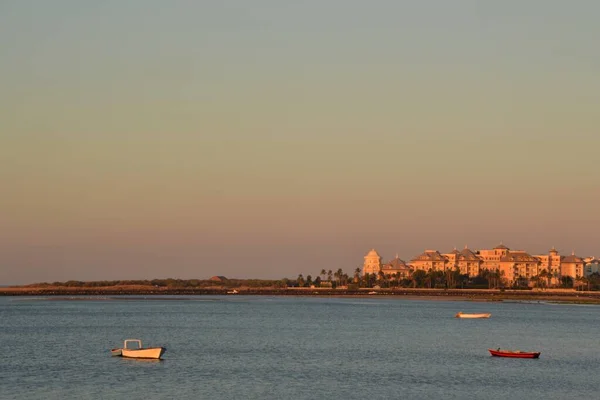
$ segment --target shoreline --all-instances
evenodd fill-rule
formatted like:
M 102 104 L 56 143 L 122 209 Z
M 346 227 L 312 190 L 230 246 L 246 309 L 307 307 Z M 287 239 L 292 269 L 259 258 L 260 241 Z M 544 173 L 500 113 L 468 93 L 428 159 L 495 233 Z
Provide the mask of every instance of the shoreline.
M 365 289 L 352 290 L 344 289 L 302 288 L 253 288 L 245 287 L 235 288 L 238 293 L 231 293 L 234 288 L 213 287 L 207 288 L 190 288 L 139 286 L 111 286 L 109 287 L 10 287 L 0 288 L 0 296 L 21 297 L 25 296 L 32 297 L 95 296 L 151 296 L 156 299 L 166 296 L 202 296 L 217 295 L 238 296 L 242 295 L 257 296 L 333 297 L 342 298 L 373 298 L 454 301 L 501 302 L 542 302 L 565 303 L 600 304 L 600 292 L 589 292 L 564 289 L 532 290 L 469 289 L 425 289 L 421 288 Z

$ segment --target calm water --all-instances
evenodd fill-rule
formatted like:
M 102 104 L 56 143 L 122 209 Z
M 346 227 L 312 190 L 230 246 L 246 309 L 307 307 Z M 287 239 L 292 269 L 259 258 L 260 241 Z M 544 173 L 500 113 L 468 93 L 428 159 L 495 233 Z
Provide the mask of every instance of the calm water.
M 132 299 L 70 301 L 54 299 L 0 298 L 0 342 L 3 354 L 0 364 L 0 398 L 5 399 L 315 399 L 529 399 L 600 399 L 598 388 L 600 365 L 600 306 L 504 303 L 453 302 L 366 298 L 362 299 L 253 297 L 235 296 L 180 298 Z M 168 347 L 163 361 L 141 361 L 110 357 L 109 348 L 120 347 L 125 338 L 141 338 L 144 344 Z M 491 358 L 487 347 L 542 351 L 539 360 Z M 490 320 L 460 320 L 452 317 L 457 312 L 493 312 Z

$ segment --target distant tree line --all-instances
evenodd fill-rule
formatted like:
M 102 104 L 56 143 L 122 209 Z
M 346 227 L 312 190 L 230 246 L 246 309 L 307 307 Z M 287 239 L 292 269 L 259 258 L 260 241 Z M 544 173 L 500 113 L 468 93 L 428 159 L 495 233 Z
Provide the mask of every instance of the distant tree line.
M 40 287 L 40 288 L 57 286 L 64 287 L 71 287 L 92 288 L 122 286 L 152 286 L 160 288 L 204 288 L 213 287 L 234 288 L 243 286 L 253 288 L 261 288 L 284 287 L 288 285 L 282 280 L 241 279 L 224 279 L 220 281 L 193 279 L 178 279 L 168 278 L 166 279 L 140 280 L 114 280 L 92 281 L 81 281 L 71 280 L 64 282 L 56 282 L 48 283 L 46 282 L 27 285 L 27 287 Z
M 65 282 L 39 283 L 31 284 L 25 286 L 38 288 L 51 287 L 91 288 L 123 286 L 153 286 L 159 288 L 199 288 L 220 287 L 224 289 L 245 287 L 252 288 L 323 287 L 331 288 L 344 287 L 351 289 L 380 287 L 381 288 L 396 288 L 499 289 L 506 288 L 527 290 L 533 287 L 542 288 L 574 288 L 578 290 L 596 291 L 600 289 L 600 274 L 594 273 L 587 277 L 580 277 L 576 279 L 569 277 L 561 277 L 555 284 L 551 284 L 553 276 L 542 271 L 539 275 L 531 278 L 519 277 L 509 286 L 502 274 L 494 271 L 484 270 L 474 277 L 461 273 L 458 269 L 443 271 L 432 271 L 416 270 L 407 277 L 401 277 L 396 274 L 386 275 L 381 271 L 377 274 L 361 274 L 360 268 L 356 268 L 351 276 L 340 269 L 335 271 L 322 269 L 316 276 L 299 274 L 296 279 L 285 278 L 278 280 L 248 279 L 225 279 L 219 280 L 183 279 L 123 280 L 84 281 L 70 280 Z

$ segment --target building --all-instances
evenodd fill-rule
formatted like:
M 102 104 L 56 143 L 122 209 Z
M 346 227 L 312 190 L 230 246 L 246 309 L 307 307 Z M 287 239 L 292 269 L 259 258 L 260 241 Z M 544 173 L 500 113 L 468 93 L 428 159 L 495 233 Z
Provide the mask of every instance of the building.
M 561 257 L 558 251 L 555 247 L 552 247 L 547 254 L 537 255 L 534 256 L 540 260 L 539 269 L 539 273 L 541 274 L 545 271 L 546 279 L 547 277 L 549 283 L 553 284 L 557 283 L 561 275 Z
M 499 271 L 500 267 L 500 262 L 501 258 L 507 255 L 510 249 L 501 243 L 499 245 L 490 250 L 479 250 L 478 255 L 482 261 L 481 269 L 486 269 L 492 271 Z
M 441 254 L 436 250 L 425 250 L 422 254 L 412 259 L 410 262 L 414 270 L 423 270 L 427 271 L 431 270 L 436 271 L 445 271 L 448 260 Z
M 561 276 L 568 276 L 574 279 L 580 278 L 584 276 L 584 260 L 581 258 L 576 256 L 574 250 L 571 255 L 562 258 L 560 266 Z
M 484 249 L 475 251 L 466 247 L 460 251 L 455 249 L 448 253 L 441 253 L 436 250 L 429 249 L 412 259 L 409 264 L 400 259 L 398 255 L 392 260 L 383 265 L 381 256 L 372 248 L 364 258 L 363 273 L 379 275 L 381 271 L 388 276 L 396 275 L 403 278 L 408 277 L 416 270 L 429 271 L 443 271 L 459 269 L 460 273 L 473 277 L 478 276 L 484 270 L 499 272 L 501 277 L 506 284 L 511 285 L 520 280 L 526 280 L 531 284 L 537 281 L 550 284 L 558 284 L 561 278 L 567 276 L 575 280 L 582 277 L 586 277 L 594 273 L 600 273 L 600 261 L 592 256 L 585 259 L 576 256 L 574 252 L 569 256 L 561 256 L 556 248 L 552 247 L 547 254 L 532 255 L 523 250 L 512 250 L 501 243 L 492 249 Z
M 531 255 L 524 251 L 518 250 L 520 251 L 510 251 L 500 258 L 500 269 L 499 269 L 501 276 L 510 283 L 514 283 L 517 279 L 522 278 L 530 279 L 533 277 L 538 275 L 538 267 L 540 263 L 539 259 Z
M 381 270 L 382 265 L 382 259 L 375 249 L 371 249 L 364 257 L 363 271 L 363 275 L 372 274 L 378 275 Z
M 386 276 L 390 277 L 394 275 L 400 279 L 409 277 L 412 273 L 412 269 L 407 265 L 405 261 L 401 260 L 397 254 L 394 259 L 382 266 L 381 270 Z
M 471 250 L 466 246 L 457 256 L 457 265 L 459 269 L 461 274 L 466 274 L 472 277 L 479 275 L 481 268 L 483 264 L 483 260 Z
M 444 253 L 441 255 L 445 257 L 447 261 L 446 266 L 447 269 L 454 270 L 459 267 L 458 266 L 458 258 L 461 252 L 455 248 L 449 253 Z
M 592 274 L 596 273 L 600 273 L 600 260 L 595 258 L 596 257 L 588 257 L 584 259 L 585 264 L 584 267 L 584 277 L 588 277 Z

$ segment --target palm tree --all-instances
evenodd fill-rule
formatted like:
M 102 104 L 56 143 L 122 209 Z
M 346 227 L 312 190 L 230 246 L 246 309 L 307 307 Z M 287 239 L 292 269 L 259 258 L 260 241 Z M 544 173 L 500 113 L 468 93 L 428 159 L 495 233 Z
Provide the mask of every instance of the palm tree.
M 574 284 L 573 278 L 572 278 L 569 276 L 562 276 L 560 279 L 561 283 L 561 287 L 566 288 L 572 288 Z
M 325 277 L 327 273 L 325 269 L 322 269 L 320 273 L 320 275 L 322 278 L 322 280 L 325 280 Z
M 415 287 L 422 287 L 422 286 L 425 281 L 425 280 L 427 273 L 423 270 L 419 269 L 419 270 L 414 271 L 411 276 L 412 282 L 412 286 Z
M 584 289 L 587 285 L 587 290 L 589 290 L 589 280 L 586 276 L 582 276 L 577 278 L 577 286 L 578 290 L 584 290 Z
M 343 271 L 340 267 L 336 272 L 339 286 L 342 286 Z
M 600 285 L 600 274 L 597 272 L 595 272 L 588 276 L 588 286 L 589 284 L 588 290 L 597 290 Z
M 328 280 L 329 283 L 330 281 L 331 283 L 333 274 L 332 270 L 328 270 L 327 274 Z
M 450 269 L 448 269 L 444 271 L 445 279 L 447 288 L 453 288 L 455 287 L 454 276 L 453 271 Z
M 495 279 L 495 284 L 494 288 L 496 288 L 496 289 L 501 286 L 502 286 L 502 282 L 504 273 L 498 270 L 493 271 L 493 272 Z
M 454 285 L 455 289 L 456 288 L 461 280 L 461 276 L 460 269 L 457 265 L 453 270 L 452 274 Z
M 361 268 L 357 267 L 354 272 L 354 279 L 355 283 L 359 283 L 360 281 Z
M 556 270 L 551 273 L 552 277 L 555 287 L 558 283 L 560 278 L 560 274 L 559 271 Z
M 495 272 L 497 274 L 498 278 L 498 287 L 503 288 L 506 286 L 506 280 L 505 275 L 506 275 L 504 270 L 496 269 Z
M 380 287 L 387 287 L 387 278 L 384 272 L 380 270 L 377 275 L 377 277 L 378 283 Z
M 390 283 L 390 287 L 398 287 L 399 281 L 399 273 L 395 273 L 391 275 Z
M 432 287 L 432 270 L 430 269 L 428 273 L 427 272 L 425 278 L 424 282 L 427 287 L 430 288 Z
M 547 285 L 548 287 L 552 287 L 554 283 L 555 278 L 554 273 L 551 269 L 548 269 L 547 272 Z
M 376 277 L 375 273 L 370 273 L 372 274 L 367 274 L 366 273 L 365 278 L 366 284 L 365 282 L 366 287 L 372 288 L 374 284 L 376 281 Z
M 547 270 L 546 269 L 542 269 L 539 273 L 538 276 L 540 279 L 539 283 L 543 289 L 546 285 L 546 282 L 548 274 Z
M 315 286 L 316 287 L 320 287 L 321 285 L 321 277 L 319 276 L 317 276 L 314 281 L 313 283 Z
M 519 274 L 515 281 L 514 286 L 517 288 L 522 288 L 528 286 L 528 279 L 524 276 L 520 274 Z

